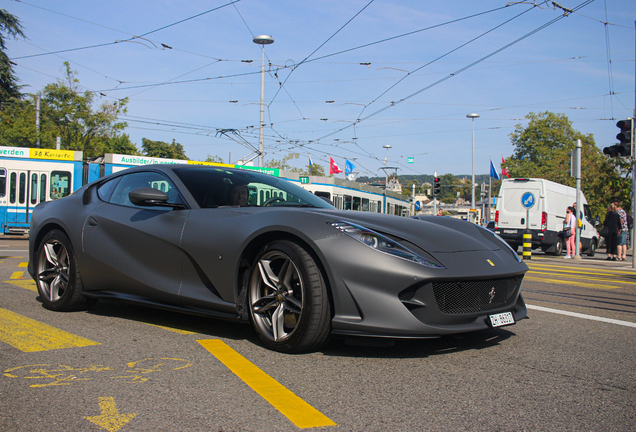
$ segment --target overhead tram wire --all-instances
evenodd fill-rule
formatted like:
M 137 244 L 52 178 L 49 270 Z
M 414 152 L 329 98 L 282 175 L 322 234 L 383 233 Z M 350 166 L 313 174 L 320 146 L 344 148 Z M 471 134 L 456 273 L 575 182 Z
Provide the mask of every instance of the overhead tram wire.
M 460 69 L 437 81 L 411 94 L 376 111 L 361 119 L 357 119 L 356 123 L 359 123 L 375 116 L 425 91 L 438 85 L 447 80 L 456 76 L 460 73 L 465 71 L 493 56 L 516 44 L 566 17 L 562 15 L 553 19 L 500 48 Z M 329 137 L 348 129 L 352 127 L 352 124 L 339 129 L 318 139 L 319 140 Z M 595 1 L 596 0 L 588 0 L 573 9 L 573 11 L 579 10 Z
M 135 39 L 142 38 L 146 36 L 176 25 L 180 24 L 184 22 L 218 10 L 241 1 L 242 0 L 234 0 L 228 3 L 206 11 L 178 21 L 140 35 L 131 37 L 131 38 L 125 40 L 93 45 L 84 47 L 73 48 L 69 49 L 50 52 L 17 57 L 14 58 L 14 60 L 37 57 L 42 56 L 82 50 L 89 49 L 117 44 L 118 43 L 134 41 Z
M 425 68 L 458 50 L 470 44 L 501 27 L 518 18 L 537 7 L 533 6 L 492 28 L 473 38 L 438 57 L 408 73 L 392 85 L 377 97 L 364 107 L 358 116 L 358 118 L 362 115 L 367 108 L 398 85 L 410 75 L 415 73 Z
M 296 68 L 297 68 L 304 63 L 315 53 L 327 43 L 334 37 L 370 5 L 375 0 L 370 0 L 366 5 L 351 18 L 334 33 L 309 55 L 299 63 L 294 65 L 292 69 L 283 82 L 280 86 L 278 90 L 268 105 L 271 105 L 274 101 L 279 93 L 281 88 L 283 88 L 289 78 Z

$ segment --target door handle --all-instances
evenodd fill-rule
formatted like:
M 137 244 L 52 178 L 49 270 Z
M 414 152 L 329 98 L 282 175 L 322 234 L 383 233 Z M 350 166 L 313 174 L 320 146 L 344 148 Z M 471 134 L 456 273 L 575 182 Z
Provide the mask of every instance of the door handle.
M 96 226 L 98 223 L 96 219 L 91 216 L 91 218 L 90 216 L 88 222 L 90 226 Z

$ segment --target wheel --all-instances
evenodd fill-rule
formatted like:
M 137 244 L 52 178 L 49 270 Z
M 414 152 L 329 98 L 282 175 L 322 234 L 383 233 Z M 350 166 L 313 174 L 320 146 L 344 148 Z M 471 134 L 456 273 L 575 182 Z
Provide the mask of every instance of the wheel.
M 83 288 L 76 260 L 72 246 L 67 236 L 59 230 L 52 230 L 43 240 L 38 249 L 35 263 L 36 283 L 38 291 L 45 307 L 57 311 L 69 311 L 85 309 L 94 304 L 96 300 L 87 298 L 83 294 Z
M 291 241 L 274 241 L 266 246 L 258 255 L 252 267 L 248 287 L 248 301 L 251 320 L 260 338 L 267 347 L 277 351 L 289 353 L 305 352 L 317 349 L 327 342 L 330 332 L 331 310 L 326 285 L 319 268 L 314 260 L 302 247 Z
M 590 245 L 587 251 L 587 255 L 591 257 L 592 257 L 596 254 L 595 253 L 597 247 L 597 243 L 596 239 L 592 239 L 590 242 Z
M 265 201 L 262 205 L 263 206 L 269 206 L 275 202 L 280 201 L 285 201 L 284 197 L 274 196 Z
M 554 249 L 553 253 L 555 256 L 559 256 L 562 255 L 563 249 L 564 247 L 563 238 L 559 236 L 556 240 L 554 245 Z

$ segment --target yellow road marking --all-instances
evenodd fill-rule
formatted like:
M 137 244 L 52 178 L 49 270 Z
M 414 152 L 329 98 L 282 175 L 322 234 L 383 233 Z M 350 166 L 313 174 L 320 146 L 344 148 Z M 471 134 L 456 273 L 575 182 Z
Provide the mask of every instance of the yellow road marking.
M 24 271 L 14 271 L 10 277 L 10 279 L 24 279 Z
M 556 265 L 540 264 L 530 263 L 526 263 L 532 268 L 539 268 L 544 269 L 548 268 L 559 269 L 563 269 L 562 271 L 566 271 L 580 273 L 585 273 L 605 275 L 627 275 L 636 276 L 636 271 L 632 270 L 632 271 L 617 270 L 607 269 L 592 269 L 588 267 L 567 266 L 567 267 Z
M 196 332 L 169 327 L 160 325 L 155 324 L 147 323 L 146 324 L 153 326 L 170 331 L 179 334 L 186 335 L 197 334 L 197 332 Z
M 23 280 L 16 279 L 12 280 L 4 281 L 5 282 L 37 293 L 38 292 L 37 287 L 35 281 L 31 280 L 27 280 L 25 279 Z
M 22 262 L 20 263 L 19 263 L 18 267 L 28 267 L 28 262 Z
M 120 414 L 113 397 L 99 397 L 100 416 L 88 416 L 84 418 L 92 423 L 97 425 L 111 432 L 115 432 L 119 430 L 134 418 L 137 414 Z
M 541 282 L 557 284 L 570 285 L 583 286 L 598 289 L 616 289 L 620 287 L 614 286 L 609 286 L 605 285 L 603 286 L 596 284 L 589 284 L 581 282 L 575 281 L 571 281 L 556 279 L 550 279 L 537 277 L 527 276 L 523 279 L 526 280 Z
M 198 340 L 198 342 L 256 392 L 284 415 L 299 428 L 323 427 L 328 426 L 338 426 L 334 422 L 283 386 L 246 359 L 222 341 L 217 339 Z
M 542 272 L 531 270 L 527 273 L 536 274 L 542 274 L 554 276 L 560 276 L 575 279 L 583 279 L 592 281 L 607 282 L 611 283 L 628 284 L 635 285 L 636 282 L 623 281 L 614 279 L 600 278 L 596 278 L 588 276 L 580 276 L 568 274 L 564 274 L 556 273 L 551 271 Z
M 76 347 L 99 345 L 98 343 L 37 321 L 10 311 L 5 309 L 0 308 L 0 341 L 4 342 L 24 352 L 34 352 Z

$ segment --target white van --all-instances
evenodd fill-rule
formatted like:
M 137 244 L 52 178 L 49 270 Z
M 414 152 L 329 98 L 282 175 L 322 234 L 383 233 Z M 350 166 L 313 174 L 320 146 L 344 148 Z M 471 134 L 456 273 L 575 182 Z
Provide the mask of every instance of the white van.
M 532 233 L 532 248 L 556 255 L 560 255 L 566 247 L 562 232 L 568 206 L 572 206 L 576 199 L 576 189 L 543 179 L 531 178 L 519 178 L 517 179 L 504 179 L 497 198 L 495 222 L 495 232 L 505 240 L 516 250 L 523 242 L 523 231 L 528 227 Z M 586 199 L 582 191 L 580 196 L 583 213 L 582 224 L 579 224 L 582 247 L 581 253 L 586 253 L 590 256 L 594 256 L 598 243 L 599 237 Z

